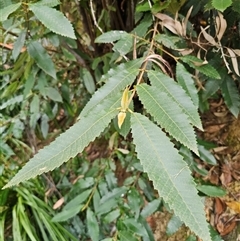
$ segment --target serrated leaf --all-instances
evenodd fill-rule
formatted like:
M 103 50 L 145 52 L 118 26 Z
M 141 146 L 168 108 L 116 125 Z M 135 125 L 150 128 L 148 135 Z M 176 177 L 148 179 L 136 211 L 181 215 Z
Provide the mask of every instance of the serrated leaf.
M 232 4 L 232 0 L 212 0 L 212 6 L 216 9 L 220 11 L 223 11 Z
M 136 151 L 144 170 L 152 181 L 155 188 L 178 217 L 194 232 L 205 241 L 209 241 L 211 240 L 206 220 L 205 219 L 204 206 L 200 198 L 197 193 L 191 173 L 188 167 L 173 145 L 160 128 L 150 121 L 148 118 L 137 113 L 133 113 L 131 117 L 133 141 L 136 147 Z
M 180 37 L 174 36 L 169 36 L 165 34 L 158 34 L 155 36 L 155 40 L 160 43 L 167 47 L 168 48 L 174 49 L 177 48 L 176 43 L 180 41 L 181 39 Z
M 212 78 L 220 79 L 220 75 L 219 74 L 214 67 L 213 67 L 209 64 L 205 64 L 202 60 L 197 58 L 198 57 L 188 55 L 180 58 L 183 62 L 188 64 L 188 65 L 194 69 L 196 69 L 200 72 L 209 77 Z
M 56 71 L 53 63 L 52 60 L 46 51 L 40 43 L 36 41 L 32 42 L 30 42 L 27 47 L 28 52 L 31 57 L 36 61 L 36 63 L 38 66 L 40 68 L 46 73 L 56 79 Z
M 176 104 L 183 109 L 184 113 L 187 115 L 190 122 L 201 130 L 202 130 L 202 126 L 201 122 L 196 106 L 192 103 L 191 99 L 185 92 L 174 80 L 167 76 L 159 72 L 155 71 L 149 71 L 148 74 L 151 83 L 161 91 L 167 93 Z
M 189 122 L 186 115 L 180 107 L 174 102 L 172 100 L 166 93 L 162 92 L 154 86 L 149 86 L 146 84 L 141 84 L 137 86 L 137 92 L 140 99 L 147 111 L 149 113 L 153 116 L 155 121 L 163 128 L 172 136 L 178 141 L 183 144 L 187 147 L 192 150 L 197 154 L 198 154 L 197 144 L 194 131 L 192 126 Z
M 116 68 L 114 69 L 110 69 L 106 77 L 107 79 L 107 83 L 97 90 L 94 94 L 90 100 L 86 105 L 80 114 L 80 118 L 88 114 L 91 109 L 100 103 L 103 99 L 108 98 L 109 98 L 125 88 L 127 86 L 132 84 L 135 79 L 135 78 L 138 73 L 143 60 L 141 59 L 136 59 L 138 60 L 133 60 L 126 63 L 120 65 Z
M 93 212 L 89 207 L 87 210 L 87 221 L 88 233 L 91 238 L 92 241 L 99 241 L 99 227 L 98 222 Z
M 69 21 L 61 12 L 54 9 L 50 7 L 36 4 L 30 4 L 29 8 L 43 25 L 53 32 L 63 36 L 68 37 L 73 39 L 77 39 L 76 38 L 72 25 Z
M 183 224 L 181 220 L 177 216 L 173 215 L 169 221 L 167 225 L 167 229 L 166 230 L 167 235 L 169 235 L 169 236 L 175 233 L 182 225 Z
M 144 37 L 147 32 L 149 27 L 151 26 L 152 22 L 153 18 L 152 20 L 152 15 L 150 14 L 145 14 L 140 24 L 137 25 L 132 31 L 133 34 L 138 36 L 140 37 Z M 138 5 L 139 7 L 139 4 Z
M 118 42 L 114 44 L 113 50 L 119 52 L 122 56 L 127 54 L 131 49 L 133 46 L 133 36 L 129 34 L 123 39 L 121 38 Z
M 240 103 L 240 99 L 239 92 L 232 78 L 231 78 L 226 74 L 224 79 L 221 85 L 221 89 L 224 100 L 231 113 L 237 118 L 239 114 Z
M 60 135 L 57 139 L 48 146 L 38 152 L 13 178 L 4 188 L 12 186 L 41 174 L 48 171 L 52 170 L 76 155 L 80 152 L 104 130 L 108 125 L 111 120 L 118 112 L 116 108 L 120 105 L 121 93 L 118 93 L 108 99 L 105 99 L 101 104 L 94 107 L 91 111 L 91 115 L 84 117 L 71 127 L 64 133 Z
M 176 71 L 176 77 L 178 82 L 190 97 L 192 100 L 195 106 L 198 107 L 199 103 L 199 100 L 197 90 L 195 86 L 195 84 L 191 74 L 188 72 L 182 64 L 178 62 L 177 64 Z
M 112 30 L 114 31 L 109 31 L 105 33 L 104 33 L 95 39 L 95 43 L 110 43 L 118 40 L 123 39 L 129 35 L 131 35 L 124 31 Z
M 18 4 L 14 4 L 8 5 L 8 6 L 1 9 L 0 10 L 0 21 L 2 22 L 6 20 L 7 20 L 8 16 L 15 11 L 20 7 L 21 3 L 16 3 Z

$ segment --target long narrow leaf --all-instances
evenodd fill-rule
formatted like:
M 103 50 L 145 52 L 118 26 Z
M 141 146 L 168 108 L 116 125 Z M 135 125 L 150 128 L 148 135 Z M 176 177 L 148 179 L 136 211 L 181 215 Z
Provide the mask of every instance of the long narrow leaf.
M 171 98 L 165 93 L 159 91 L 156 87 L 145 84 L 137 85 L 137 91 L 140 99 L 147 111 L 149 113 L 153 116 L 156 122 L 178 141 L 193 151 L 198 154 L 197 144 L 196 139 L 192 125 L 190 124 L 186 115 L 180 107 L 173 102 Z
M 167 76 L 159 72 L 155 71 L 149 71 L 148 75 L 150 79 L 151 83 L 159 89 L 159 91 L 162 91 L 168 94 L 175 103 L 183 109 L 184 113 L 188 115 L 190 122 L 201 130 L 202 130 L 202 126 L 200 118 L 197 109 L 197 107 L 193 104 L 191 99 L 181 87 L 174 80 Z
M 135 79 L 135 78 L 139 71 L 139 69 L 142 63 L 143 59 L 137 59 L 120 65 L 115 69 L 111 69 L 107 74 L 105 78 L 107 79 L 107 83 L 104 85 L 97 91 L 95 93 L 90 100 L 86 105 L 82 111 L 80 115 L 80 118 L 84 116 L 90 112 L 94 106 L 98 105 L 103 99 L 108 98 L 115 95 L 120 91 L 122 90 L 128 85 L 132 84 Z
M 239 114 L 240 105 L 240 101 L 239 92 L 232 78 L 228 77 L 230 76 L 226 74 L 224 80 L 221 85 L 222 95 L 223 93 L 224 100 L 227 106 L 233 115 L 237 118 Z
M 177 64 L 176 71 L 176 77 L 178 82 L 190 97 L 192 100 L 195 106 L 198 107 L 199 103 L 198 95 L 197 90 L 195 86 L 194 80 L 193 80 L 192 76 L 181 63 L 178 62 Z
M 43 47 L 40 43 L 36 41 L 33 41 L 28 44 L 27 49 L 30 56 L 35 60 L 37 65 L 46 73 L 56 79 L 56 71 L 53 62 L 51 58 Z
M 64 133 L 60 135 L 57 139 L 48 146 L 41 150 L 22 168 L 4 188 L 12 186 L 41 174 L 48 171 L 52 170 L 76 155 L 76 154 L 80 152 L 104 130 L 108 125 L 111 120 L 118 112 L 116 108 L 120 106 L 121 93 L 119 93 L 112 97 L 113 98 L 106 99 L 99 105 L 96 106 L 92 109 L 91 114 L 81 119 L 69 129 Z
M 148 173 L 149 178 L 153 181 L 154 186 L 159 192 L 159 193 L 174 211 L 175 214 L 194 232 L 205 241 L 211 241 L 207 223 L 205 219 L 204 207 L 199 196 L 198 197 L 197 192 L 190 170 L 170 141 L 160 129 L 146 117 L 134 112 L 131 118 L 133 141 L 136 147 L 137 156 L 140 160 L 143 167 L 144 171 Z

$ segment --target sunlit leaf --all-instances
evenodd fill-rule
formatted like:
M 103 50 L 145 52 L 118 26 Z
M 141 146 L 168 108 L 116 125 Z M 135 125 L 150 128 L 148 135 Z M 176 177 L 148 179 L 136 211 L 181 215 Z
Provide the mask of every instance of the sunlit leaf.
M 53 32 L 63 36 L 68 37 L 74 39 L 76 39 L 76 37 L 72 26 L 68 19 L 59 11 L 50 7 L 42 5 L 36 4 L 30 4 L 29 8 L 43 25 L 49 29 Z
M 29 54 L 36 62 L 36 63 L 38 66 L 40 68 L 45 72 L 51 76 L 55 79 L 56 79 L 56 72 L 55 67 L 53 63 L 51 58 L 41 44 L 37 41 L 32 41 L 28 44 L 27 49 Z

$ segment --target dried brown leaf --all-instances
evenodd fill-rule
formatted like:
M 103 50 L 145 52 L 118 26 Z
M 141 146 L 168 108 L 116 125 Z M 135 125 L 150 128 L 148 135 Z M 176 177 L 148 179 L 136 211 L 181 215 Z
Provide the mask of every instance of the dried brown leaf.
M 182 30 L 183 36 L 186 36 L 186 33 L 188 20 L 191 14 L 193 7 L 192 5 L 191 7 L 188 11 L 185 18 L 182 23 Z
M 201 32 L 202 32 L 204 37 L 211 45 L 215 46 L 219 45 L 217 43 L 212 36 L 207 33 L 206 30 L 209 26 L 204 29 L 204 27 L 203 29 L 201 25 L 200 28 L 201 28 Z
M 165 14 L 159 13 L 155 14 L 155 15 L 158 19 L 162 20 L 162 25 L 168 29 L 168 30 L 177 35 L 182 35 L 182 27 L 179 21 L 177 21 Z
M 217 15 L 216 19 L 217 29 L 216 28 L 217 36 L 217 37 L 219 41 L 221 40 L 224 33 L 227 27 L 227 23 L 223 16 L 220 12 L 218 12 L 219 18 Z
M 234 70 L 237 75 L 240 76 L 239 72 L 237 59 L 236 55 L 232 49 L 228 48 L 227 49 L 227 50 L 231 58 L 232 63 L 233 67 Z
M 53 208 L 54 210 L 60 208 L 64 202 L 64 197 L 60 198 L 53 206 Z
M 232 49 L 236 55 L 240 56 L 240 49 Z

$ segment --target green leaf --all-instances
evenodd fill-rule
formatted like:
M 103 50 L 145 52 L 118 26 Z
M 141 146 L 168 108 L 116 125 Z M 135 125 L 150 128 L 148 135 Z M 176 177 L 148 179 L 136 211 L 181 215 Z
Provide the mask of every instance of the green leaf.
M 115 210 L 114 210 L 110 212 L 104 217 L 104 221 L 107 223 L 110 223 L 116 221 L 114 220 L 118 220 L 117 219 L 121 214 L 120 215 L 120 211 L 121 210 L 117 209 Z
M 138 36 L 140 37 L 144 37 L 147 32 L 149 28 L 152 24 L 152 14 L 148 13 L 150 14 L 145 14 L 140 24 L 137 25 L 132 31 L 133 34 Z M 141 4 L 136 5 L 138 6 Z
M 199 185 L 198 184 L 197 189 L 200 191 L 210 197 L 222 197 L 226 195 L 228 193 L 225 190 L 220 187 L 211 185 Z
M 192 150 L 197 154 L 198 154 L 197 144 L 195 134 L 192 126 L 189 122 L 187 117 L 181 108 L 165 93 L 153 86 L 149 86 L 145 83 L 137 86 L 137 92 L 140 99 L 147 111 L 149 113 L 153 116 L 155 121 L 163 128 L 172 136 L 178 141 L 183 144 L 187 147 Z
M 30 104 L 30 112 L 33 113 L 39 113 L 39 108 L 40 102 L 39 95 L 34 95 L 34 96 Z
M 126 193 L 127 189 L 127 187 L 123 187 L 125 186 L 121 187 L 115 188 L 110 192 L 109 192 L 101 198 L 100 203 L 101 204 L 102 204 L 111 199 L 119 198 L 124 194 Z
M 76 156 L 80 152 L 104 130 L 108 125 L 111 120 L 118 112 L 116 108 L 120 105 L 121 93 L 119 93 L 109 99 L 105 99 L 101 104 L 96 106 L 92 108 L 91 115 L 84 117 L 71 127 L 64 133 L 60 135 L 57 139 L 48 146 L 38 152 L 13 178 L 5 187 L 6 188 L 24 181 L 29 179 L 60 166 L 63 163 L 69 160 L 70 158 Z
M 46 95 L 51 99 L 54 101 L 58 102 L 62 102 L 62 97 L 58 91 L 54 88 L 52 87 L 46 87 Z
M 152 202 L 150 202 L 145 206 L 141 212 L 141 216 L 144 218 L 146 218 L 152 214 L 158 209 L 161 202 L 159 199 L 157 199 L 153 200 Z
M 109 31 L 105 33 L 104 33 L 95 39 L 95 42 L 98 43 L 110 43 L 116 41 L 120 39 L 124 39 L 129 35 L 127 32 L 123 31 L 112 30 L 114 31 Z
M 149 71 L 148 73 L 151 83 L 161 91 L 167 93 L 176 104 L 183 109 L 184 113 L 187 115 L 190 122 L 201 130 L 203 129 L 199 115 L 197 111 L 197 107 L 192 103 L 191 99 L 181 87 L 181 86 L 177 84 L 174 80 L 167 76 L 159 72 L 155 71 Z
M 220 87 L 221 81 L 214 79 L 208 79 L 205 84 L 204 89 L 202 93 L 202 97 L 203 101 L 205 101 L 214 94 L 215 94 Z
M 47 115 L 45 114 L 43 114 L 41 118 L 41 131 L 44 138 L 46 138 L 49 130 L 49 125 L 48 123 L 49 119 Z
M 188 55 L 180 58 L 183 62 L 188 64 L 188 65 L 194 69 L 196 69 L 200 72 L 211 78 L 219 79 L 221 78 L 219 74 L 214 67 L 213 67 L 209 64 L 205 64 L 202 60 L 197 58 L 198 57 Z
M 223 11 L 232 4 L 232 0 L 212 0 L 212 6 L 216 9 L 220 11 Z
M 8 16 L 12 13 L 14 12 L 20 7 L 21 3 L 18 3 L 9 5 L 8 6 L 1 9 L 0 10 L 0 22 L 2 22 L 6 20 L 7 20 Z
M 83 69 L 82 72 L 83 70 L 83 82 L 87 90 L 90 94 L 93 94 L 94 93 L 96 88 L 94 80 L 91 74 L 87 69 Z
M 39 42 L 35 41 L 33 41 L 28 44 L 27 49 L 29 54 L 36 62 L 36 63 L 38 66 L 40 68 L 46 73 L 56 79 L 56 73 L 54 65 L 51 58 L 50 57 L 46 51 Z
M 61 3 L 57 0 L 42 0 L 34 4 L 35 6 L 38 5 L 42 5 L 50 7 L 54 7 L 59 5 Z
M 13 58 L 16 62 L 16 60 L 20 53 L 22 49 L 22 48 L 24 45 L 26 37 L 26 32 L 25 30 L 21 32 L 18 37 L 14 44 L 14 47 L 12 53 Z
M 79 206 L 75 206 L 69 209 L 65 209 L 63 210 L 59 213 L 54 216 L 51 221 L 54 222 L 62 222 L 66 221 L 75 216 L 79 213 L 81 209 L 84 205 L 77 205 Z
M 1 105 L 0 106 L 0 110 L 4 109 L 10 106 L 14 106 L 15 104 L 20 103 L 23 101 L 23 95 L 19 95 L 17 96 L 16 96 L 12 98 L 10 98 L 5 102 Z
M 118 206 L 118 200 L 114 198 L 115 199 L 110 199 L 107 201 L 103 203 L 101 203 L 101 204 L 97 210 L 96 209 L 96 213 L 98 216 L 102 216 L 100 215 L 108 213 L 112 210 Z
M 173 215 L 169 221 L 167 227 L 166 232 L 168 236 L 169 234 L 169 236 L 173 234 L 181 227 L 183 223 L 177 216 Z
M 133 233 L 129 231 L 123 230 L 122 230 L 118 231 L 118 233 L 119 241 L 139 241 L 139 239 L 133 235 Z
M 97 105 L 103 100 L 112 96 L 116 95 L 119 91 L 123 90 L 126 86 L 132 84 L 135 79 L 135 78 L 139 71 L 139 69 L 142 63 L 142 59 L 136 59 L 120 65 L 116 68 L 114 69 L 110 69 L 110 70 L 107 75 L 103 77 L 103 79 L 107 78 L 107 83 L 97 90 L 90 100 L 86 105 L 80 114 L 80 118 L 86 115 Z
M 73 217 L 78 213 L 79 213 L 81 209 L 84 205 L 81 205 L 89 196 L 92 191 L 91 189 L 89 190 L 87 190 L 78 195 L 69 202 L 66 205 L 61 212 L 55 215 L 52 219 L 53 222 L 62 222 L 67 220 Z
M 158 34 L 155 36 L 155 40 L 159 43 L 160 43 L 168 48 L 172 49 L 176 49 L 177 48 L 176 43 L 180 41 L 181 39 L 180 37 L 174 36 L 169 36 L 165 34 Z
M 178 62 L 177 64 L 176 71 L 176 77 L 178 82 L 190 97 L 192 100 L 195 106 L 198 107 L 199 103 L 198 93 L 196 88 L 195 85 L 194 81 L 191 74 L 188 72 L 182 64 Z
M 155 188 L 178 217 L 194 232 L 201 238 L 207 241 L 211 240 L 205 216 L 203 203 L 197 193 L 191 173 L 188 167 L 170 141 L 162 131 L 146 117 L 134 112 L 131 117 L 133 140 L 136 147 L 136 151 L 144 170 L 152 181 Z
M 231 77 L 228 76 L 230 75 L 225 75 L 225 77 L 221 85 L 221 89 L 224 100 L 231 113 L 237 118 L 239 114 L 240 103 L 240 99 L 239 92 L 236 86 L 236 85 Z
M 63 36 L 68 37 L 73 39 L 77 39 L 76 38 L 72 25 L 66 17 L 60 12 L 50 7 L 37 4 L 30 4 L 29 8 L 43 25 L 49 29 L 53 32 Z
M 138 223 L 135 219 L 131 218 L 123 220 L 123 222 L 126 226 L 128 230 L 129 230 L 134 234 L 136 234 L 143 237 L 148 237 L 147 233 L 144 227 L 141 223 Z
M 88 233 L 91 238 L 92 241 L 99 241 L 99 226 L 96 218 L 94 214 L 90 208 L 88 208 L 87 211 L 87 221 Z
M 211 153 L 211 152 L 204 147 L 205 146 L 199 145 L 198 144 L 199 155 L 201 159 L 202 160 L 207 163 L 211 165 L 217 165 L 217 162 L 215 158 Z
M 123 39 L 121 39 L 116 43 L 114 45 L 113 50 L 119 52 L 122 56 L 127 54 L 129 51 L 130 53 L 130 51 L 133 46 L 133 36 L 129 34 Z

